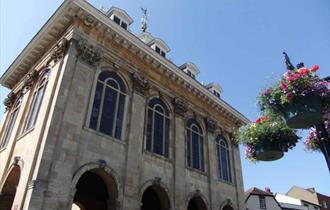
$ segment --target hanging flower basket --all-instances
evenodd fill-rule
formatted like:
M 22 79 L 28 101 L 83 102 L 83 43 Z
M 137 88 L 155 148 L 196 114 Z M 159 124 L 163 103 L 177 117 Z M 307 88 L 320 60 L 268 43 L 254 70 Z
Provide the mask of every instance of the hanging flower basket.
M 282 113 L 287 125 L 292 128 L 308 128 L 321 122 L 323 118 L 321 113 L 321 98 L 318 94 L 312 93 L 311 93 L 304 96 L 299 96 L 294 98 L 290 104 L 286 105 L 282 111 Z
M 246 158 L 252 161 L 273 161 L 279 159 L 283 157 L 284 153 L 293 148 L 296 144 L 299 138 L 295 133 L 293 129 L 288 127 L 283 120 L 273 117 L 263 116 L 265 117 L 258 118 L 255 123 L 250 124 L 241 128 L 238 133 L 238 141 L 245 145 L 245 152 Z
M 290 128 L 308 128 L 322 121 L 321 101 L 328 95 L 328 82 L 321 79 L 315 74 L 319 67 L 315 65 L 310 69 L 304 67 L 296 68 L 286 72 L 276 84 L 262 92 L 259 97 L 259 104 L 263 112 L 275 114 L 283 117 Z
M 272 161 L 277 160 L 283 157 L 285 148 L 282 147 L 281 142 L 284 140 L 263 140 L 263 142 L 268 142 L 267 144 L 257 145 L 256 144 L 255 153 L 256 159 L 262 161 Z

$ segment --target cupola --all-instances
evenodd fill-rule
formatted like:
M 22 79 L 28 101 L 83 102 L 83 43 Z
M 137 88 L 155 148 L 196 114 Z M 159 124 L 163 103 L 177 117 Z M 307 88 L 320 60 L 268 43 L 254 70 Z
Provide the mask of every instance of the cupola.
M 109 18 L 126 30 L 128 30 L 129 25 L 131 25 L 133 23 L 133 19 L 123 10 L 116 7 L 111 7 L 107 13 L 106 14 Z
M 219 84 L 214 83 L 210 83 L 206 85 L 205 86 L 206 90 L 207 89 L 213 94 L 219 98 L 220 98 L 220 94 L 224 91 L 223 90 Z
M 186 73 L 186 74 L 194 79 L 196 78 L 196 75 L 200 73 L 200 72 L 197 67 L 196 65 L 191 62 L 186 62 L 188 63 L 185 63 L 179 67 L 182 71 Z

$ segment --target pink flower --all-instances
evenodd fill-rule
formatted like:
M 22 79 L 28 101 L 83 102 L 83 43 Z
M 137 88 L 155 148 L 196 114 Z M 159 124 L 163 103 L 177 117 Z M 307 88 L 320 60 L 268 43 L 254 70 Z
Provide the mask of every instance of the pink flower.
M 312 66 L 311 71 L 315 71 L 314 72 L 318 70 L 319 68 L 319 66 L 317 65 L 313 65 L 313 68 Z
M 287 84 L 283 83 L 282 83 L 280 87 L 282 91 L 286 92 L 284 91 L 286 91 L 288 87 Z
M 286 94 L 287 97 L 289 101 L 293 99 L 294 96 L 293 93 L 290 92 Z

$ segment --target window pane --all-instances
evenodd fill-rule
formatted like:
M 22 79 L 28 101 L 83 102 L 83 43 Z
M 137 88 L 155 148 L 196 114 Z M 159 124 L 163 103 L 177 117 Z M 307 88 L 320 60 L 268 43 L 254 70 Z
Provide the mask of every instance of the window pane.
M 117 82 L 111 79 L 107 81 L 107 84 L 114 88 L 115 89 L 119 89 Z
M 122 28 L 127 29 L 127 24 L 124 22 L 122 22 L 121 25 Z
M 155 110 L 161 113 L 164 113 L 164 111 L 161 106 L 157 105 L 159 106 L 156 106 Z
M 148 110 L 147 123 L 146 141 L 146 149 L 149 151 L 151 151 L 151 145 L 152 137 L 151 139 L 152 133 L 152 126 L 153 116 L 153 112 L 152 110 Z
M 203 172 L 204 170 L 204 155 L 203 157 L 204 152 L 203 147 L 204 149 L 203 145 L 203 141 L 202 137 L 199 137 L 200 152 L 199 154 L 200 156 L 200 162 L 201 166 L 200 168 Z
M 102 92 L 103 85 L 99 82 L 98 82 L 96 87 L 94 101 L 91 115 L 90 124 L 90 128 L 95 129 L 96 131 L 97 127 L 97 123 L 99 115 Z
M 165 52 L 161 51 L 161 56 L 164 57 L 166 56 Z
M 36 119 L 38 115 L 41 104 L 45 89 L 46 84 L 44 85 L 38 89 L 39 90 L 35 93 L 33 101 L 31 108 L 31 110 L 28 118 L 27 125 L 25 130 L 28 130 L 34 126 Z
M 165 157 L 167 157 L 168 159 L 169 155 L 169 126 L 170 122 L 168 118 L 166 118 L 165 121 Z
M 187 160 L 188 166 L 192 167 L 190 166 L 192 166 L 191 161 L 191 132 L 188 128 L 187 130 L 187 146 L 186 144 L 187 150 Z
M 106 87 L 103 104 L 102 115 L 101 117 L 100 130 L 102 132 L 109 135 L 113 135 L 113 128 L 115 109 L 117 97 L 117 92 L 109 87 Z
M 116 16 L 114 16 L 114 22 L 118 24 L 119 26 L 120 22 L 120 19 Z
M 158 154 L 163 155 L 163 145 L 164 123 L 164 117 L 157 113 L 155 113 L 154 131 L 154 137 L 153 152 Z
M 121 94 L 120 94 L 118 106 L 117 116 L 116 123 L 115 138 L 120 139 L 121 139 L 122 128 L 124 112 L 125 104 L 125 95 Z
M 160 54 L 160 48 L 156 46 L 155 49 L 156 52 Z
M 15 123 L 16 118 L 18 113 L 18 109 L 15 110 L 15 111 L 10 114 L 10 116 L 9 121 L 4 134 L 3 138 L 1 142 L 0 149 L 6 147 L 7 145 L 12 132 L 13 127 Z
M 222 147 L 221 148 L 221 168 L 223 177 L 222 178 L 227 181 L 229 181 L 228 176 L 228 169 L 227 160 L 226 149 Z
M 194 133 L 192 133 L 192 148 L 193 164 L 193 168 L 200 169 L 200 160 L 199 153 L 200 151 L 199 138 L 198 134 Z

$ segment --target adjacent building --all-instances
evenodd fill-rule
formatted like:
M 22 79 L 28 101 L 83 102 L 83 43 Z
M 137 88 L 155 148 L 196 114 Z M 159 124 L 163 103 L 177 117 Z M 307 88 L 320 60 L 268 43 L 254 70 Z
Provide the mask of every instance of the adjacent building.
M 148 32 L 144 21 L 142 34 L 133 34 L 130 29 L 133 20 L 124 10 L 114 7 L 105 13 L 95 8 L 84 0 L 66 0 L 56 11 L 19 55 L 0 79 L 0 83 L 11 91 L 5 101 L 6 111 L 1 122 L 0 139 L 0 209 L 59 210 L 141 210 L 240 210 L 245 209 L 242 174 L 239 149 L 234 140 L 234 131 L 249 121 L 220 97 L 222 90 L 219 85 L 212 83 L 206 87 L 197 81 L 198 67 L 191 62 L 177 66 L 166 57 L 171 50 L 164 41 Z M 252 193 L 249 199 L 265 200 L 264 204 L 268 206 L 277 205 L 271 194 L 256 195 Z
M 259 189 L 255 187 L 252 188 L 245 192 L 246 200 L 245 198 L 246 206 L 246 210 L 282 210 L 281 206 L 275 198 L 274 194 L 268 189 L 264 190 Z

